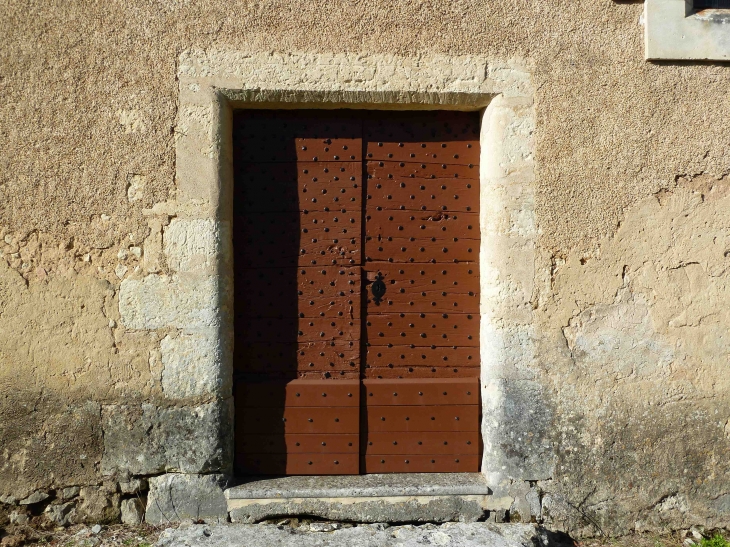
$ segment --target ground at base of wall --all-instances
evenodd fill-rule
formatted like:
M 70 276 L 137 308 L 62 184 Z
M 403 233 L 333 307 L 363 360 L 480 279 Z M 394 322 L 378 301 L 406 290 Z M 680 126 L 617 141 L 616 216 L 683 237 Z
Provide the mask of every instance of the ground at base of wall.
M 194 547 L 268 547 L 274 545 L 283 547 L 401 547 L 432 545 L 447 547 L 487 546 L 492 547 L 690 547 L 703 545 L 702 538 L 718 534 L 694 528 L 663 535 L 649 534 L 635 534 L 617 538 L 598 538 L 576 541 L 564 534 L 552 532 L 538 526 L 525 524 L 459 523 L 406 525 L 370 524 L 361 525 L 294 518 L 288 518 L 259 524 L 207 524 L 191 521 L 172 526 L 129 525 L 93 526 L 76 525 L 71 527 L 45 530 L 26 525 L 0 528 L 0 546 L 15 547 L 42 545 L 50 547 Z M 707 547 L 728 547 L 730 543 L 714 541 Z

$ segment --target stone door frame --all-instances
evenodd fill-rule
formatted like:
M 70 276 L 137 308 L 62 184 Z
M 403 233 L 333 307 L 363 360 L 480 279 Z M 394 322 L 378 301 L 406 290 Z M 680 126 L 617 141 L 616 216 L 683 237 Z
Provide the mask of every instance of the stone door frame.
M 552 462 L 545 455 L 545 416 L 535 416 L 534 399 L 539 387 L 528 370 L 536 360 L 532 316 L 536 228 L 534 213 L 534 147 L 535 111 L 530 71 L 519 61 L 499 62 L 476 56 L 421 55 L 417 57 L 347 54 L 283 54 L 191 49 L 182 53 L 178 61 L 179 101 L 175 131 L 176 195 L 146 211 L 153 232 L 144 248 L 146 263 L 157 262 L 160 268 L 123 281 L 118 299 L 122 321 L 125 328 L 160 332 L 161 387 L 166 410 L 189 416 L 186 438 L 177 443 L 184 448 L 156 455 L 156 473 L 230 473 L 232 468 L 232 336 L 233 271 L 231 226 L 232 212 L 232 110 L 238 108 L 476 109 L 482 112 L 480 185 L 481 357 L 483 472 L 494 489 L 514 480 L 538 480 L 552 476 Z M 122 459 L 105 445 L 104 472 L 142 475 L 131 454 Z M 145 451 L 138 441 L 133 440 L 131 450 Z M 178 434 L 171 426 L 165 434 L 169 437 Z

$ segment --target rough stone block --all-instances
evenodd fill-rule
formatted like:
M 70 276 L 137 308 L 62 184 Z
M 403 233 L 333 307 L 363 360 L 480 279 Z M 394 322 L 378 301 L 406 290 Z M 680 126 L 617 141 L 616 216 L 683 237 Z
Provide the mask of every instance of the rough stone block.
M 283 516 L 310 515 L 331 520 L 369 523 L 388 522 L 450 522 L 454 521 L 474 522 L 484 517 L 488 496 L 476 495 L 453 496 L 410 496 L 351 498 L 331 498 L 243 499 L 229 500 L 229 509 L 232 522 L 243 523 L 254 523 L 271 518 Z
M 210 329 L 206 331 L 181 334 L 174 338 L 167 335 L 161 342 L 161 354 L 163 367 L 162 378 L 163 392 L 167 398 L 183 398 L 210 394 L 229 395 L 223 392 L 224 386 L 230 388 L 224 380 L 222 343 L 217 330 Z
M 134 525 L 141 524 L 144 518 L 145 510 L 145 506 L 141 499 L 134 497 L 136 498 L 124 499 L 121 503 L 121 520 L 123 524 Z
M 201 473 L 216 471 L 226 468 L 231 459 L 228 439 L 231 431 L 232 399 L 220 400 L 194 407 L 180 407 L 162 408 L 151 404 L 135 405 L 108 405 L 103 407 L 102 415 L 104 434 L 104 455 L 102 459 L 102 469 L 105 474 L 124 473 L 135 475 L 147 475 L 165 472 Z
M 30 505 L 38 503 L 43 501 L 49 498 L 49 494 L 45 492 L 41 491 L 35 491 L 29 496 L 19 501 L 19 505 Z
M 229 237 L 228 223 L 223 223 L 213 219 L 173 219 L 165 229 L 163 237 L 164 249 L 168 264 L 172 269 L 179 272 L 206 271 L 214 273 L 218 261 L 225 258 L 222 252 L 225 247 L 222 242 L 222 238 Z
M 483 414 L 482 431 L 484 442 L 484 449 L 482 471 L 493 480 L 503 477 L 519 480 L 538 480 L 552 477 L 554 472 L 555 457 L 550 435 L 553 417 L 552 404 L 544 389 L 538 382 L 526 380 L 490 380 L 483 392 Z
M 76 514 L 74 502 L 68 502 L 60 505 L 49 505 L 44 511 L 48 518 L 58 526 L 68 526 L 74 522 Z
M 124 326 L 130 329 L 156 329 L 168 327 L 192 329 L 216 328 L 220 323 L 218 307 L 220 286 L 217 278 L 213 277 L 188 274 L 175 276 L 149 275 L 141 280 L 127 279 L 121 283 L 119 294 L 119 308 L 121 320 Z
M 120 482 L 120 490 L 122 494 L 137 494 L 140 492 L 147 490 L 148 486 L 147 480 L 143 478 L 133 478 L 127 481 Z
M 156 524 L 181 521 L 186 519 L 203 520 L 207 522 L 227 522 L 228 512 L 224 491 L 228 481 L 227 477 L 219 474 L 204 475 L 167 474 L 152 478 L 148 481 L 150 487 L 145 518 L 146 522 Z
M 120 498 L 119 494 L 104 487 L 92 487 L 81 488 L 79 496 L 81 500 L 76 510 L 78 522 L 93 523 L 100 523 L 109 524 L 118 522 L 120 517 Z

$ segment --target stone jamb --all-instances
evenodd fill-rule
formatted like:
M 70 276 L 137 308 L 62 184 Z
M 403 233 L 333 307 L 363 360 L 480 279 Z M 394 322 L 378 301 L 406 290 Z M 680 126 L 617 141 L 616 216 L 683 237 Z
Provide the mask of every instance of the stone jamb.
M 231 229 L 233 188 L 231 122 L 234 108 L 334 108 L 479 110 L 483 112 L 481 136 L 481 361 L 484 451 L 482 470 L 497 491 L 514 480 L 548 478 L 552 472 L 544 458 L 522 453 L 524 446 L 514 435 L 522 427 L 531 427 L 535 406 L 524 407 L 523 402 L 539 391 L 530 370 L 534 359 L 531 300 L 533 289 L 536 233 L 533 202 L 535 116 L 530 71 L 520 61 L 496 62 L 482 57 L 429 55 L 408 58 L 389 55 L 248 53 L 220 50 L 188 50 L 179 55 L 179 107 L 175 136 L 176 158 L 176 198 L 149 209 L 150 225 L 162 230 L 162 238 L 152 239 L 145 255 L 164 258 L 168 274 L 150 268 L 146 276 L 124 281 L 120 291 L 120 313 L 126 328 L 169 331 L 161 344 L 164 396 L 179 404 L 201 398 L 219 402 L 222 411 L 232 413 L 232 283 L 233 275 Z M 227 458 L 218 469 L 168 466 L 164 470 L 188 473 L 231 473 L 233 414 L 220 421 L 218 452 Z M 504 419 L 519 422 L 515 431 Z

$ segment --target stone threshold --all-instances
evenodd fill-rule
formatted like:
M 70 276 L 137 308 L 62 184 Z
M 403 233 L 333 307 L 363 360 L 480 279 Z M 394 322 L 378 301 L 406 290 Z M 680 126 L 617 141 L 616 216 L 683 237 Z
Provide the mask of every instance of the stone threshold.
M 227 499 L 313 498 L 372 497 L 466 495 L 487 495 L 492 494 L 482 473 L 404 473 L 402 474 L 384 474 L 328 476 L 297 476 L 270 478 L 264 477 L 251 477 L 236 486 L 226 489 L 225 494 Z
M 225 491 L 231 522 L 251 523 L 283 517 L 307 516 L 331 520 L 367 523 L 438 522 L 460 521 L 471 522 L 484 519 L 489 509 L 490 490 L 483 475 L 479 473 L 420 473 L 416 474 L 384 474 L 341 476 L 306 476 L 271 478 L 252 478 Z

